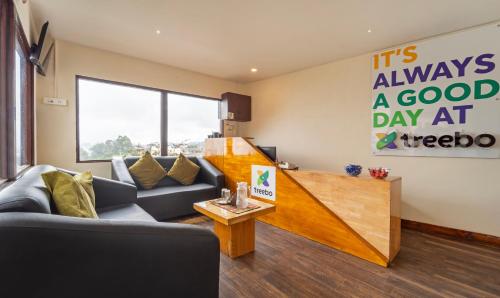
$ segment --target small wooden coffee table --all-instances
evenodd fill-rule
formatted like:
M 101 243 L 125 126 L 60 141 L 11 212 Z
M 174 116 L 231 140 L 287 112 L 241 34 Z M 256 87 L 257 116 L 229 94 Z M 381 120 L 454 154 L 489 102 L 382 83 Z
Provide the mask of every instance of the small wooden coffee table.
M 237 214 L 219 207 L 207 201 L 194 203 L 194 209 L 214 220 L 214 233 L 218 236 L 220 243 L 220 251 L 233 258 L 249 253 L 255 250 L 255 217 L 270 213 L 275 211 L 275 206 L 264 202 L 252 199 L 248 199 L 249 203 L 257 205 L 260 207 L 243 213 Z

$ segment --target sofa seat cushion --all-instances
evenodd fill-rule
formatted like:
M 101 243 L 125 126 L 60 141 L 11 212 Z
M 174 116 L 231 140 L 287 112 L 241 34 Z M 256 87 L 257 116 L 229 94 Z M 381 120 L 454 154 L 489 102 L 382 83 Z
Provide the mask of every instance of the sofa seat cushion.
M 216 187 L 210 184 L 202 183 L 196 183 L 198 184 L 186 185 L 188 186 L 182 185 L 173 186 L 165 187 L 159 187 L 149 190 L 138 190 L 138 200 L 147 200 L 164 197 L 183 196 L 190 196 L 197 193 L 202 193 L 208 191 L 215 191 Z
M 106 219 L 127 220 L 137 220 L 144 221 L 155 222 L 156 220 L 144 210 L 136 204 L 124 204 L 122 205 L 117 205 L 98 209 L 97 212 L 100 219 Z
M 216 187 L 210 184 L 202 183 L 191 184 L 186 186 L 182 185 L 166 187 L 159 187 L 149 190 L 138 190 L 138 204 L 157 220 L 161 220 L 191 214 L 195 212 L 193 208 L 193 203 L 216 198 L 218 195 Z

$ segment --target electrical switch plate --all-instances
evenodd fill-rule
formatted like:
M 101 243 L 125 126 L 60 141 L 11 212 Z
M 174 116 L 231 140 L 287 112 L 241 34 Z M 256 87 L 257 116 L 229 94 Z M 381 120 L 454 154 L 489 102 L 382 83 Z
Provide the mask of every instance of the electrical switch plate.
M 44 104 L 53 105 L 66 106 L 67 104 L 67 100 L 60 98 L 53 98 L 45 97 L 43 101 Z

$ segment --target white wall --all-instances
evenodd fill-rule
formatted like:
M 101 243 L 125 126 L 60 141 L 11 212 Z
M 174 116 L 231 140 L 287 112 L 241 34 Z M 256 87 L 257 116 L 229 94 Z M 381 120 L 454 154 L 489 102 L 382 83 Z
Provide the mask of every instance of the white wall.
M 242 135 L 256 137 L 255 143 L 261 145 L 277 145 L 280 159 L 297 163 L 301 168 L 332 171 L 341 173 L 345 164 L 350 163 L 362 164 L 365 169 L 371 166 L 385 166 L 392 169 L 392 175 L 403 176 L 402 218 L 411 220 L 500 236 L 500 159 L 442 158 L 416 157 L 385 157 L 372 155 L 370 145 L 371 123 L 370 54 L 340 61 L 249 84 L 247 89 L 252 97 L 252 121 L 242 126 Z
M 31 6 L 29 1 L 23 4 L 21 0 L 14 0 L 14 4 L 16 8 L 17 13 L 25 34 L 26 34 L 27 40 L 31 42 L 32 40 L 32 34 L 31 30 L 32 24 Z
M 87 47 L 72 43 L 57 40 L 55 51 L 55 69 L 45 77 L 37 90 L 37 164 L 47 163 L 60 167 L 77 171 L 90 170 L 97 176 L 109 177 L 111 172 L 110 163 L 76 163 L 76 141 L 75 76 L 80 75 L 176 91 L 212 97 L 218 97 L 226 91 L 242 92 L 243 86 L 239 84 L 192 72 L 114 53 Z M 44 96 L 54 96 L 68 100 L 68 106 L 62 107 L 41 104 Z

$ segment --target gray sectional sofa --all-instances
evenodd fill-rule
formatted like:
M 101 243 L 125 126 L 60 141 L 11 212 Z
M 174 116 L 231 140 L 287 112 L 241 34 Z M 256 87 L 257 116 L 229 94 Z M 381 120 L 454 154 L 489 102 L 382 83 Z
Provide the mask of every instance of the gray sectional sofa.
M 168 177 L 163 178 L 153 189 L 147 190 L 143 189 L 139 183 L 130 175 L 128 168 L 134 164 L 140 157 L 126 157 L 112 160 L 112 179 L 123 182 L 137 187 L 137 204 L 158 220 L 163 220 L 195 213 L 193 207 L 193 203 L 211 199 L 218 197 L 224 184 L 224 175 L 206 160 L 201 157 L 187 157 L 201 168 L 195 181 L 192 185 L 185 186 Z M 174 165 L 176 157 L 154 157 L 167 171 Z
M 219 277 L 219 240 L 209 229 L 188 225 L 158 222 L 137 204 L 137 191 L 134 185 L 102 178 L 95 177 L 93 185 L 96 197 L 96 208 L 99 219 L 76 218 L 58 215 L 40 173 L 55 170 L 53 166 L 34 166 L 18 180 L 0 191 L 0 297 L 217 297 Z M 205 171 L 200 178 L 208 177 Z

